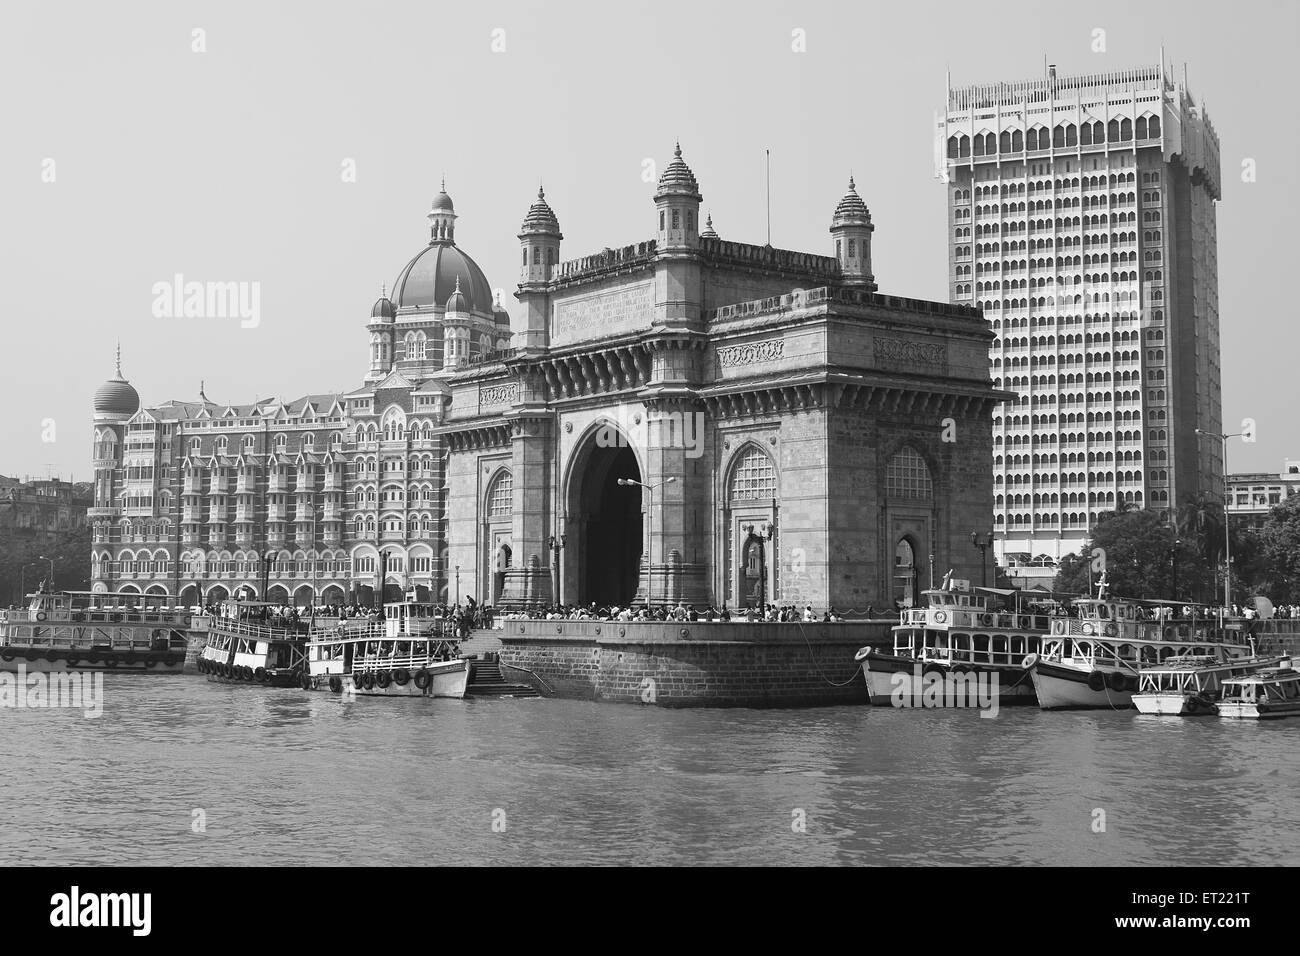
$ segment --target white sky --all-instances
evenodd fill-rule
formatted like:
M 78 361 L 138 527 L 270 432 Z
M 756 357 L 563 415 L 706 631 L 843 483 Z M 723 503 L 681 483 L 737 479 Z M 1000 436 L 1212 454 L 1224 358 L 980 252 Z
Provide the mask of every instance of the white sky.
M 946 300 L 945 191 L 933 178 L 932 116 L 943 104 L 945 67 L 956 84 L 1039 77 L 1045 53 L 1063 74 L 1154 63 L 1162 41 L 1170 58 L 1188 62 L 1192 93 L 1205 101 L 1223 144 L 1224 199 L 1218 210 L 1226 429 L 1250 415 L 1259 423 L 1258 443 L 1230 447 L 1230 470 L 1276 471 L 1300 450 L 1295 404 L 1300 335 L 1288 287 L 1297 267 L 1297 124 L 1280 120 L 1280 103 L 1296 95 L 1291 77 L 1300 19 L 1294 2 L 1089 4 L 997 3 L 430 3 L 7 3 L 1 21 L 0 292 L 6 362 L 0 381 L 0 473 L 89 476 L 91 394 L 112 371 L 113 340 L 122 339 L 124 371 L 147 404 L 196 396 L 200 378 L 215 402 L 357 388 L 368 366 L 365 321 L 379 291 L 428 240 L 424 215 L 444 173 L 458 211 L 457 242 L 514 303 L 518 227 L 541 178 L 564 231 L 563 259 L 653 236 L 652 183 L 642 182 L 643 159 L 666 163 L 678 136 L 723 238 L 764 241 L 763 148 L 771 148 L 773 245 L 828 254 L 829 220 L 851 168 L 876 223 L 873 264 L 883 292 Z M 261 325 L 242 330 L 237 319 L 161 319 L 151 316 L 152 285 L 179 272 L 192 280 L 261 282 Z M 207 53 L 191 53 L 192 29 L 205 29 Z M 1241 182 L 1241 161 L 1256 160 L 1258 182 Z M 1095 28 L 1106 29 L 1106 53 L 1090 52 Z M 806 30 L 807 53 L 791 52 L 794 29 Z M 346 158 L 356 159 L 357 183 L 340 180 Z M 40 181 L 44 159 L 55 159 L 56 182 Z M 491 52 L 494 29 L 505 30 L 505 53 Z M 55 442 L 41 441 L 46 418 L 55 421 Z

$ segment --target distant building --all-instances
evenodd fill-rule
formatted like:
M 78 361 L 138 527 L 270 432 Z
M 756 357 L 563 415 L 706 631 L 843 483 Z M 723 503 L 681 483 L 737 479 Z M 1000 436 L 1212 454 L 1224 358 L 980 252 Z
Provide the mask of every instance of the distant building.
M 58 479 L 37 479 L 24 481 L 0 475 L 0 553 L 15 547 L 51 543 L 67 532 L 85 525 L 93 487 L 88 483 L 74 483 Z
M 1242 516 L 1252 523 L 1261 522 L 1272 508 L 1284 502 L 1292 495 L 1300 494 L 1300 460 L 1286 460 L 1281 473 L 1237 473 L 1228 476 L 1229 501 L 1228 510 L 1230 516 Z
M 936 127 L 936 168 L 947 191 L 950 300 L 981 309 L 996 336 L 989 355 L 994 385 L 1019 395 L 993 415 L 995 551 L 1004 564 L 1032 577 L 1050 578 L 1059 559 L 1082 548 L 1100 516 L 1123 502 L 1139 508 L 1174 509 L 1199 492 L 1222 493 L 1221 443 L 1200 440 L 1195 431 L 1222 432 L 1215 203 L 1220 199 L 1219 141 L 1202 105 L 1167 68 L 1162 62 L 1138 69 L 1058 77 L 1053 66 L 1039 79 L 951 88 Z

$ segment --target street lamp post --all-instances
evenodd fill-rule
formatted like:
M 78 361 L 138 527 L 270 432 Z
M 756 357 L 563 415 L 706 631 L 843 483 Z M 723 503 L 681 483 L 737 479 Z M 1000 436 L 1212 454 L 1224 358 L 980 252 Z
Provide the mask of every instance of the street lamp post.
M 460 599 L 459 601 L 460 581 L 460 565 L 455 566 L 456 579 L 455 602 L 455 606 L 459 607 Z
M 1196 433 L 1201 436 L 1221 439 L 1222 455 L 1221 459 L 1223 471 L 1224 491 L 1224 522 L 1225 553 L 1224 568 L 1224 602 L 1225 614 L 1231 609 L 1231 573 L 1230 528 L 1229 516 L 1230 494 L 1228 479 L 1227 458 L 1228 454 L 1227 447 L 1228 439 L 1236 437 L 1242 437 L 1245 433 L 1220 434 L 1207 432 L 1201 429 L 1195 429 Z
M 49 589 L 51 592 L 55 590 L 55 575 L 54 560 L 52 557 L 42 556 L 38 556 L 39 561 L 40 560 L 48 561 L 50 569 L 49 584 Z
M 987 587 L 987 550 L 991 545 L 993 541 L 993 533 L 982 534 L 973 530 L 970 534 L 971 541 L 973 546 L 980 550 L 981 554 L 981 587 Z
M 653 526 L 653 490 L 665 484 L 676 482 L 676 477 L 669 477 L 660 482 L 650 485 L 635 479 L 625 478 L 618 478 L 617 483 L 623 486 L 636 486 L 644 489 L 650 497 L 650 502 L 648 514 L 648 527 L 646 547 L 645 551 L 647 558 L 647 604 L 653 608 L 653 575 L 652 552 Z
M 1178 570 L 1178 565 L 1177 560 L 1178 550 L 1181 545 L 1181 539 L 1175 539 L 1170 550 L 1171 568 L 1172 583 L 1171 586 L 1171 599 L 1176 601 L 1178 598 L 1178 578 L 1177 574 Z

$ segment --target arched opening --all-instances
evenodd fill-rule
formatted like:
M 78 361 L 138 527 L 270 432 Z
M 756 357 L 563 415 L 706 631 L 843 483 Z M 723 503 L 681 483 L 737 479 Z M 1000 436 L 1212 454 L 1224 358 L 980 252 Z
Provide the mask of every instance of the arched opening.
M 332 605 L 344 603 L 344 593 L 341 587 L 334 585 L 330 585 L 324 588 L 321 597 L 321 603 L 325 605 Z
M 167 596 L 167 590 L 163 586 L 154 584 L 148 587 L 145 593 L 152 596 Z
M 609 424 L 596 431 L 570 468 L 568 544 L 565 554 L 567 560 L 576 560 L 577 568 L 568 568 L 569 580 L 577 586 L 576 602 L 625 606 L 632 603 L 637 595 L 642 554 L 645 547 L 644 514 L 651 509 L 653 492 L 636 485 L 619 485 L 619 479 L 643 480 L 639 463 L 625 436 Z M 562 595 L 567 603 L 576 600 L 567 587 Z
M 289 594 L 287 589 L 284 585 L 276 584 L 269 587 L 267 591 L 266 598 L 268 602 L 287 605 L 289 600 Z
M 230 595 L 228 590 L 223 585 L 214 585 L 207 593 L 207 603 L 215 603 L 228 600 Z
M 200 602 L 200 593 L 197 585 L 188 585 L 182 589 L 179 597 L 178 604 L 185 607 L 192 607 L 197 606 Z
M 293 602 L 296 607 L 306 607 L 314 604 L 314 590 L 308 585 L 301 585 L 295 590 Z

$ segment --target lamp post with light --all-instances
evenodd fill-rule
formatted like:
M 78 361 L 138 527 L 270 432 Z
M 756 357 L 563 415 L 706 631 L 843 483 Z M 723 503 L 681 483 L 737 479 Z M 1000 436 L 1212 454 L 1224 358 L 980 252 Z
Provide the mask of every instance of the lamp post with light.
M 548 546 L 552 553 L 552 573 L 554 584 L 553 592 L 557 607 L 563 607 L 561 590 L 560 553 L 565 547 L 567 543 L 567 533 L 551 534 L 548 539 Z
M 655 484 L 647 484 L 635 479 L 625 478 L 618 478 L 617 483 L 622 486 L 635 486 L 644 489 L 650 497 L 650 501 L 648 513 L 648 527 L 646 547 L 645 551 L 647 558 L 647 604 L 653 608 L 653 576 L 652 553 L 653 525 L 653 490 L 665 484 L 674 483 L 677 477 L 669 477 Z
M 970 534 L 972 545 L 981 551 L 981 587 L 987 587 L 987 550 L 993 542 L 994 537 L 992 532 L 984 534 L 973 531 Z

